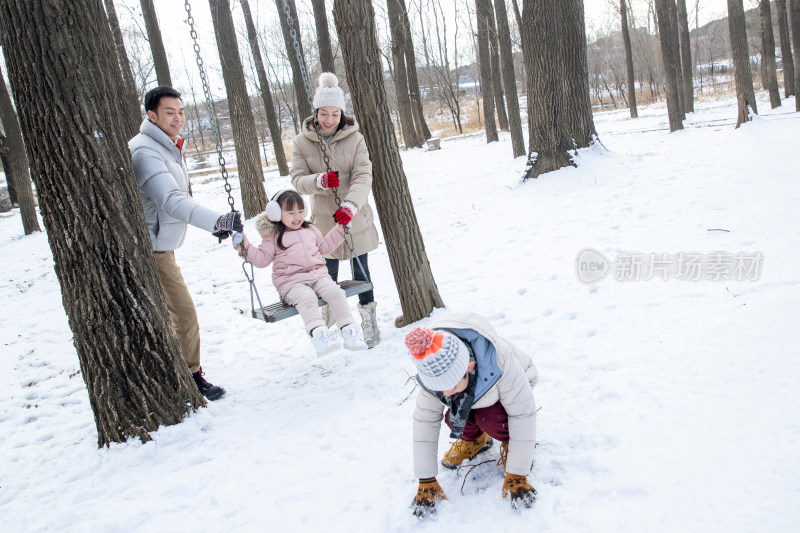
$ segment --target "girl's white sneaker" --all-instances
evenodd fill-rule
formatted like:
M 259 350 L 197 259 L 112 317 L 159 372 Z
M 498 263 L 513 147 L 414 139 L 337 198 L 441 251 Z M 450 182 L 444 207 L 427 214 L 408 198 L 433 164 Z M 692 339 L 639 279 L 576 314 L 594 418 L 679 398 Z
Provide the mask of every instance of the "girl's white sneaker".
M 344 347 L 349 350 L 356 351 L 367 349 L 367 345 L 364 340 L 363 334 L 360 328 L 355 324 L 349 324 L 341 329 L 341 333 L 343 341 Z
M 318 356 L 324 355 L 340 349 L 341 345 L 329 335 L 327 327 L 323 326 L 319 326 L 312 331 L 311 336 L 311 342 L 315 349 Z

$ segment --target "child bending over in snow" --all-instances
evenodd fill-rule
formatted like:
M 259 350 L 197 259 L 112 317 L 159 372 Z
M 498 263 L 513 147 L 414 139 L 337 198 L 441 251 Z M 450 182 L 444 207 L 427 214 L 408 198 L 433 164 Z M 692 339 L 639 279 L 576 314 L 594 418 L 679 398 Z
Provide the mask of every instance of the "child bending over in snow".
M 418 394 L 413 419 L 413 450 L 415 474 L 419 481 L 419 488 L 411 507 L 414 515 L 422 518 L 435 510 L 436 499 L 447 499 L 435 476 L 438 472 L 437 455 L 440 426 L 443 419 L 451 429 L 450 437 L 457 439 L 440 463 L 451 470 L 493 446 L 492 437 L 501 441 L 500 460 L 504 467 L 505 477 L 501 492 L 504 499 L 510 495 L 512 508 L 532 507 L 536 492 L 526 478 L 532 467 L 536 429 L 536 410 L 533 391 L 538 375 L 531 357 L 497 334 L 486 318 L 472 313 L 451 315 L 435 324 L 433 329 L 419 327 L 412 329 L 404 338 L 418 371 L 416 379 L 422 390 Z
M 362 332 L 351 314 L 344 291 L 334 282 L 328 272 L 323 255 L 335 250 L 344 240 L 344 231 L 342 225 L 336 225 L 324 237 L 316 226 L 305 220 L 305 205 L 302 197 L 296 190 L 286 189 L 278 192 L 268 204 L 265 211 L 256 217 L 255 224 L 263 240 L 258 247 L 251 246 L 244 232 L 242 241 L 233 243 L 240 256 L 261 269 L 273 263 L 272 281 L 282 300 L 295 307 L 303 320 L 317 354 L 323 355 L 341 347 L 330 335 L 318 304 L 318 297 L 322 298 L 331 308 L 341 331 L 345 349 L 362 350 L 367 348 Z

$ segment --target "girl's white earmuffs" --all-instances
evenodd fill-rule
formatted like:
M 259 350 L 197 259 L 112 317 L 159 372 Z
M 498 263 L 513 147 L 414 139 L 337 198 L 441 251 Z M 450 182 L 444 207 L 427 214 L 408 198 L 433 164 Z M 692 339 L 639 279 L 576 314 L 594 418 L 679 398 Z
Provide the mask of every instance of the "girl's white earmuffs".
M 265 213 L 268 220 L 274 223 L 280 222 L 282 215 L 281 205 L 277 201 L 283 193 L 289 191 L 295 190 L 290 188 L 280 189 L 272 198 L 268 203 L 265 210 Z M 303 199 L 305 211 L 308 212 L 308 207 L 304 197 Z

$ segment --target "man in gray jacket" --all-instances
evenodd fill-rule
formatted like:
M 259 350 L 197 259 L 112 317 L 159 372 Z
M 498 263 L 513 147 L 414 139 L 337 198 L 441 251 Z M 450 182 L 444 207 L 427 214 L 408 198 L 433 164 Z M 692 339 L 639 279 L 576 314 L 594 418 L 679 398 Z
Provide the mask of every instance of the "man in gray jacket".
M 225 389 L 211 384 L 205 378 L 200 363 L 200 347 L 199 326 L 195 307 L 174 256 L 174 250 L 182 245 L 189 224 L 205 229 L 221 240 L 235 231 L 242 231 L 241 213 L 234 211 L 222 215 L 197 203 L 189 194 L 189 176 L 183 157 L 184 139 L 179 135 L 184 124 L 184 108 L 179 93 L 170 87 L 163 86 L 150 90 L 145 96 L 145 108 L 147 115 L 140 127 L 140 133 L 129 141 L 133 165 L 161 283 L 173 327 L 184 359 L 201 393 L 209 400 L 220 399 L 225 393 Z

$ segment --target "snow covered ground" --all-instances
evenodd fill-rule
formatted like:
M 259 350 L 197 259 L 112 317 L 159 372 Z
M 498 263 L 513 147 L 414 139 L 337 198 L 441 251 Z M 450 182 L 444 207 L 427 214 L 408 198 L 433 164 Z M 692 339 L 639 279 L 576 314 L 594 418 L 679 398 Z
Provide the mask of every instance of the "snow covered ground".
M 249 318 L 249 289 L 233 250 L 194 228 L 177 257 L 198 306 L 207 378 L 228 388 L 228 395 L 173 427 L 161 428 L 148 445 L 133 441 L 98 450 L 94 423 L 44 233 L 23 237 L 18 210 L 0 216 L 0 340 L 0 511 L 3 532 L 64 531 L 538 531 L 796 531 L 800 516 L 800 353 L 797 322 L 800 293 L 800 117 L 791 98 L 773 112 L 761 95 L 762 116 L 736 130 L 734 99 L 701 103 L 682 131 L 669 134 L 664 106 L 644 107 L 635 121 L 623 109 L 594 117 L 604 148 L 582 150 L 576 168 L 567 168 L 524 184 L 519 181 L 525 158 L 512 160 L 509 135 L 488 146 L 481 135 L 442 141 L 443 150 L 403 152 L 403 161 L 435 278 L 446 306 L 419 325 L 452 311 L 473 310 L 487 315 L 499 332 L 532 353 L 541 375 L 535 394 L 539 407 L 537 449 L 531 479 L 539 494 L 534 510 L 517 512 L 501 499 L 502 469 L 493 463 L 481 464 L 468 475 L 444 470 L 438 477 L 450 499 L 440 505 L 438 521 L 418 522 L 407 509 L 416 489 L 411 462 L 412 364 L 401 340 L 409 328 L 393 328 L 400 307 L 384 245 L 370 256 L 383 340 L 373 351 L 316 357 L 297 317 L 270 326 Z M 757 268 L 716 281 L 680 276 L 679 259 L 695 253 L 707 261 L 698 275 L 704 279 L 728 257 L 758 258 Z M 575 256 L 590 247 L 610 261 L 607 279 L 589 285 L 578 280 Z M 622 267 L 651 252 L 671 262 L 667 282 Z M 227 207 L 221 181 L 193 184 L 198 200 L 221 211 Z M 276 300 L 268 269 L 256 275 L 263 298 Z M 274 172 L 266 178 L 269 192 L 288 183 Z M 496 445 L 476 462 L 500 455 Z M 448 445 L 448 434 L 441 432 L 440 455 Z

